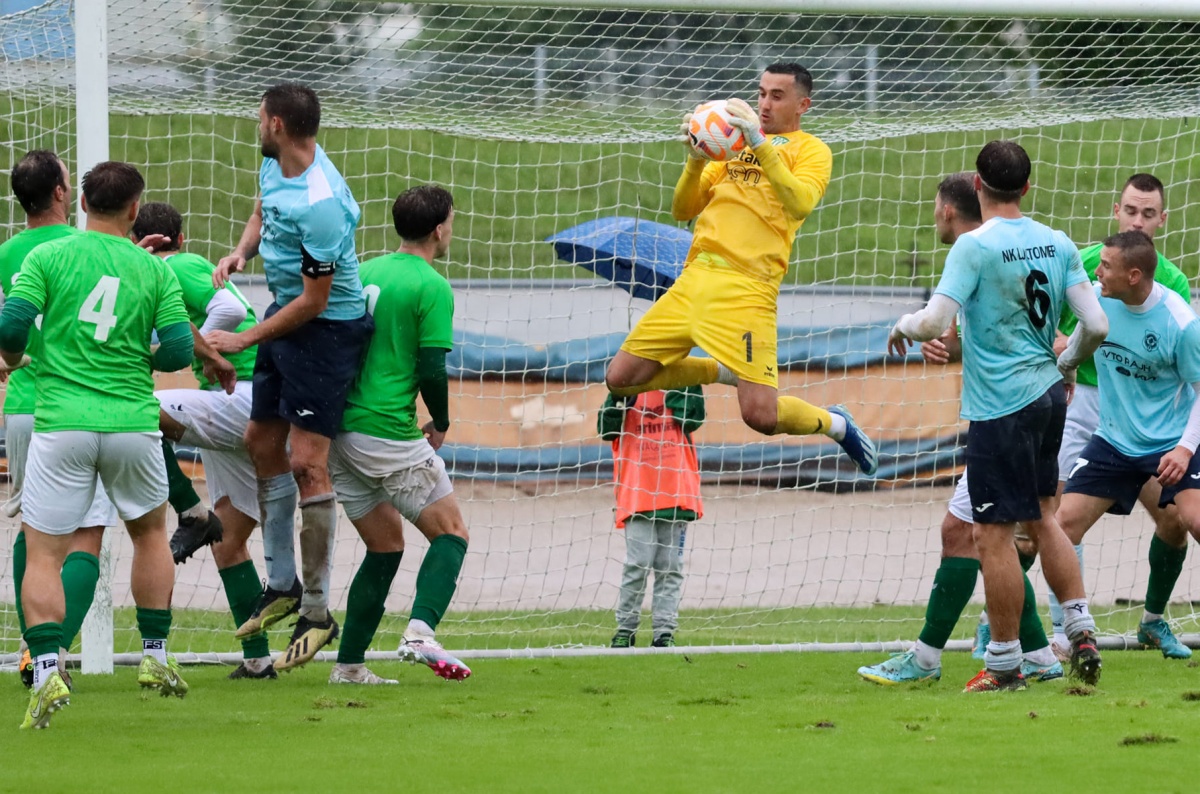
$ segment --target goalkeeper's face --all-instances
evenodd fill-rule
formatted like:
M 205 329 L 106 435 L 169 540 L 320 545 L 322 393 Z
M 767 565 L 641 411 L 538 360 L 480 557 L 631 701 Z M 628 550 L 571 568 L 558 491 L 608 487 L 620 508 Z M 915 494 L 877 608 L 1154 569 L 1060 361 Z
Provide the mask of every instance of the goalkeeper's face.
M 758 112 L 764 134 L 786 134 L 800 129 L 801 116 L 811 107 L 811 99 L 807 96 L 791 74 L 780 74 L 764 72 L 760 81 L 758 100 Z
M 1119 232 L 1140 231 L 1152 238 L 1166 220 L 1166 213 L 1163 208 L 1163 196 L 1156 191 L 1143 191 L 1131 186 L 1125 189 L 1114 208 L 1114 212 L 1117 219 Z

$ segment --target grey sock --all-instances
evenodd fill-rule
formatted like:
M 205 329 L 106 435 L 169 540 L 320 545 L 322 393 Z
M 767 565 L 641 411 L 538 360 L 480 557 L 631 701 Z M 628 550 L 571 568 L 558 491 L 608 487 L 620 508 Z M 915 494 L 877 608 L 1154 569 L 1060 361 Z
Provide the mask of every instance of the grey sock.
M 333 492 L 303 500 L 300 504 L 302 524 L 300 534 L 304 589 L 300 609 L 300 615 L 316 622 L 323 622 L 328 619 L 328 598 L 332 565 L 332 556 L 337 525 L 336 501 Z
M 294 517 L 299 495 L 297 486 L 291 472 L 258 480 L 258 492 L 268 586 L 275 590 L 288 591 L 297 579 L 294 542 Z

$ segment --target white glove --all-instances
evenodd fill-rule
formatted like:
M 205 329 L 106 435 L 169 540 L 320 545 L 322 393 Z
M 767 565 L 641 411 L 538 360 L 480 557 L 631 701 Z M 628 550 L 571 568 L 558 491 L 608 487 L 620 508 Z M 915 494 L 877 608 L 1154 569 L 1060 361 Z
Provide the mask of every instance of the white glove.
M 755 148 L 766 141 L 766 137 L 761 127 L 761 123 L 757 114 L 747 103 L 740 99 L 734 98 L 727 101 L 726 108 L 730 117 L 730 123 L 742 131 L 750 148 Z

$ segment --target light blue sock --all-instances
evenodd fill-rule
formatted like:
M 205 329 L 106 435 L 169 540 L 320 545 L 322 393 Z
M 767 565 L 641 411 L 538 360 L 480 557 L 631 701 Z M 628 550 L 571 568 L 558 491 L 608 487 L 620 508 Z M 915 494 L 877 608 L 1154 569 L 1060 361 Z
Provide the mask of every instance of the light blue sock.
M 291 472 L 258 480 L 258 494 L 264 546 L 264 553 L 269 587 L 275 590 L 286 591 L 290 590 L 297 578 L 295 555 L 295 528 L 294 524 L 299 495 L 297 486 Z
M 1058 600 L 1051 589 L 1048 593 L 1049 609 L 1052 625 L 1053 634 L 1065 634 L 1064 627 L 1064 615 L 1063 610 Z M 1074 547 L 1082 576 L 1083 568 L 1083 547 L 1080 543 Z

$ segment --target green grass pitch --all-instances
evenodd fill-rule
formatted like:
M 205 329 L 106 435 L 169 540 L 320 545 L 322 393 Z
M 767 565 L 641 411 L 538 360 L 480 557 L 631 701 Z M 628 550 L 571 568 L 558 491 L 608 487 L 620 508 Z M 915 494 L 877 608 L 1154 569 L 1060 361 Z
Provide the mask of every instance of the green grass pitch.
M 184 701 L 139 693 L 130 667 L 110 677 L 78 677 L 72 704 L 43 732 L 16 731 L 27 696 L 14 675 L 0 678 L 0 700 L 11 729 L 0 746 L 1 789 L 11 791 L 391 791 L 414 788 L 439 791 L 864 791 L 911 792 L 983 790 L 1185 791 L 1200 771 L 1200 669 L 1147 652 L 1109 652 L 1100 688 L 1088 694 L 1063 681 L 1035 685 L 1020 693 L 965 695 L 960 689 L 978 667 L 965 653 L 946 654 L 941 683 L 910 688 L 883 688 L 858 680 L 854 670 L 881 657 L 855 654 L 670 655 L 474 662 L 475 676 L 461 684 L 444 683 L 424 668 L 383 661 L 373 669 L 402 682 L 393 688 L 327 685 L 328 665 L 316 663 L 276 681 L 224 681 L 228 668 L 192 667 L 184 671 L 193 689 Z

